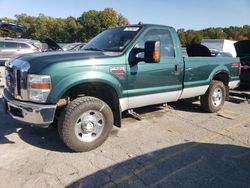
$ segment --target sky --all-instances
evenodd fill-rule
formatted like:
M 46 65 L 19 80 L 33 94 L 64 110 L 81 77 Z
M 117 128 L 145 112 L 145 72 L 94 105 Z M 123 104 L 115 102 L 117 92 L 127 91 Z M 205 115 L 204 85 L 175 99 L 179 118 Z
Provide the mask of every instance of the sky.
M 40 0 L 42 1 L 34 0 L 0 0 L 0 18 L 6 17 L 13 18 L 16 14 L 25 13 L 32 16 L 37 16 L 41 13 L 47 16 L 65 18 L 69 16 L 80 17 L 84 11 L 93 10 L 102 10 L 105 8 L 113 8 L 119 13 L 123 14 L 129 21 L 130 23 L 134 24 L 140 22 L 173 26 L 177 29 L 181 28 L 198 30 L 210 27 L 221 27 L 250 25 L 250 0 L 143 0 L 70 0 Z

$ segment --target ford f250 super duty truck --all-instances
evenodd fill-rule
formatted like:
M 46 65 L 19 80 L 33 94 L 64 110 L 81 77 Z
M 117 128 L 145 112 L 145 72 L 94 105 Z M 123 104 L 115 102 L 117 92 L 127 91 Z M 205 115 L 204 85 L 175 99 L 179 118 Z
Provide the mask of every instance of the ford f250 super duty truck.
M 182 99 L 200 96 L 201 106 L 208 112 L 217 112 L 222 106 L 228 94 L 229 88 L 236 88 L 239 83 L 240 60 L 236 58 L 202 57 L 183 57 L 180 42 L 176 31 L 171 27 L 156 25 L 129 25 L 110 29 L 101 33 L 84 46 L 83 51 L 75 52 L 54 52 L 24 55 L 16 58 L 6 63 L 6 86 L 3 92 L 3 99 L 7 112 L 15 119 L 31 124 L 46 127 L 58 119 L 58 128 L 60 137 L 69 148 L 75 151 L 88 151 L 100 146 L 107 138 L 113 125 L 121 127 L 121 112 L 148 105 L 161 104 Z M 187 50 L 193 56 L 204 56 L 204 51 L 193 47 Z

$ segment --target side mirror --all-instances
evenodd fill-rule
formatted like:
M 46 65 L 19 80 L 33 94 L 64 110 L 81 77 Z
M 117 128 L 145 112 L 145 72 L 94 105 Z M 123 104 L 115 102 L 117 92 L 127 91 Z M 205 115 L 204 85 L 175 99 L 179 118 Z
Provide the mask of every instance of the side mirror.
M 152 63 L 156 63 L 160 62 L 160 41 L 146 41 L 145 44 L 144 48 L 135 48 L 130 52 L 129 57 L 129 63 L 131 67 L 132 67 L 140 62 Z M 141 57 L 137 54 L 140 54 L 141 53 L 145 54 Z
M 160 61 L 160 41 L 149 41 L 145 42 L 145 48 L 144 61 L 147 63 L 159 63 Z

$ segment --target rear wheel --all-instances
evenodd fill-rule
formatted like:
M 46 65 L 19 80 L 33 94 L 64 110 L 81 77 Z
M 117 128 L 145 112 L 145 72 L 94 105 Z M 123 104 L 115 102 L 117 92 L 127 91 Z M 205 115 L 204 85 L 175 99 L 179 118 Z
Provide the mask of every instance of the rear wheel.
M 202 107 L 205 111 L 214 113 L 215 112 L 219 111 L 224 104 L 226 96 L 226 90 L 225 86 L 222 82 L 214 80 L 212 80 L 210 85 L 209 88 L 205 94 L 200 98 L 201 104 Z
M 64 112 L 61 116 L 58 126 L 58 130 L 61 138 L 66 145 L 74 151 L 81 152 L 88 151 L 94 149 L 102 144 L 108 137 L 111 130 L 113 126 L 113 114 L 109 106 L 104 102 L 99 99 L 92 97 L 81 97 L 71 102 L 67 107 Z

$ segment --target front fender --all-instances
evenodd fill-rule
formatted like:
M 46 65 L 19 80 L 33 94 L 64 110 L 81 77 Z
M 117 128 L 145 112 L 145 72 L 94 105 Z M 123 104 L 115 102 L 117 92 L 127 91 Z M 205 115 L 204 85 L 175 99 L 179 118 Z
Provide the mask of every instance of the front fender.
M 101 72 L 95 71 L 86 71 L 88 72 L 83 72 L 69 75 L 63 79 L 58 83 L 54 86 L 49 96 L 48 97 L 47 102 L 53 104 L 57 103 L 60 98 L 69 90 L 73 87 L 79 85 L 79 84 L 90 83 L 90 82 L 95 83 L 95 82 L 102 83 L 106 84 L 114 88 L 119 98 L 121 98 L 123 89 L 122 85 L 117 78 L 109 74 Z

